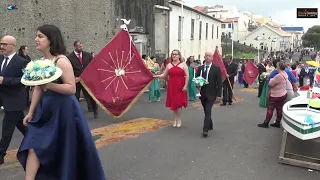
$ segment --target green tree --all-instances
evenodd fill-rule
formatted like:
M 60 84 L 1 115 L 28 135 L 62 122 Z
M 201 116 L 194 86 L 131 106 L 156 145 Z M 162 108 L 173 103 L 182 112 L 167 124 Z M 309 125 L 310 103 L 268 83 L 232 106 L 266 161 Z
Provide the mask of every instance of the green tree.
M 302 42 L 304 47 L 314 47 L 318 49 L 320 49 L 320 25 L 316 25 L 312 27 L 308 29 L 308 30 L 302 37 Z

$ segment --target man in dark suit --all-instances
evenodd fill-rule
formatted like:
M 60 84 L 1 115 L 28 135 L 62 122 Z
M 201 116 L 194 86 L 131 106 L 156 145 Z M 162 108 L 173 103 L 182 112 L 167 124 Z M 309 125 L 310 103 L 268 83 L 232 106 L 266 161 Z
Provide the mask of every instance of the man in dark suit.
M 4 109 L 2 105 L 1 95 L 0 97 L 0 111 Z M 0 47 L 0 56 L 4 55 L 4 51 L 3 50 L 2 51 Z
M 305 78 L 307 74 L 305 69 L 304 64 L 300 64 L 299 67 L 300 65 L 300 71 L 298 73 L 299 83 L 299 87 L 305 86 L 304 85 L 304 78 Z
M 231 56 L 227 56 L 226 58 L 226 62 L 224 62 L 225 67 L 227 72 L 227 78 L 224 80 L 223 85 L 223 101 L 221 105 L 221 106 L 225 106 L 228 101 L 229 105 L 232 105 L 233 89 L 232 91 L 234 83 L 235 79 L 234 79 L 237 74 L 238 66 L 236 63 L 232 62 L 232 58 Z
M 244 76 L 244 74 L 247 63 L 246 59 L 241 67 L 241 71 Z M 248 88 L 249 86 L 247 82 L 243 79 L 244 88 Z
M 204 65 L 200 66 L 197 72 L 197 77 L 201 75 L 202 73 L 202 77 L 208 80 L 209 83 L 201 87 L 200 93 L 200 97 L 201 103 L 203 107 L 205 115 L 204 120 L 203 131 L 202 135 L 203 137 L 207 137 L 208 136 L 208 132 L 209 130 L 213 130 L 213 124 L 211 115 L 212 109 L 212 107 L 215 101 L 220 99 L 221 94 L 222 80 L 221 71 L 219 67 L 212 64 L 213 56 L 213 54 L 209 52 L 208 51 L 205 55 L 205 61 Z
M 73 67 L 75 77 L 76 81 L 76 93 L 75 95 L 78 100 L 80 99 L 80 92 L 82 91 L 84 96 L 87 101 L 87 103 L 90 103 L 91 104 L 93 112 L 94 112 L 94 117 L 97 118 L 98 116 L 98 108 L 96 103 L 93 99 L 88 93 L 85 88 L 81 85 L 80 80 L 80 75 L 91 61 L 93 58 L 89 52 L 87 52 L 83 51 L 83 46 L 81 42 L 79 41 L 75 41 L 74 44 L 74 50 L 69 56 L 68 54 L 68 59 L 69 59 Z M 88 110 L 90 106 L 90 105 L 88 105 Z
M 266 72 L 266 69 L 264 65 L 264 62 L 259 62 L 257 68 L 258 66 L 259 75 L 258 77 L 259 83 L 258 96 L 259 98 L 262 92 L 265 81 L 265 79 L 261 79 L 260 77 L 263 72 Z
M 28 61 L 21 57 L 16 54 L 16 39 L 11 36 L 4 36 L 1 40 L 0 44 L 0 48 L 5 54 L 0 56 L 0 94 L 2 101 L 5 113 L 2 125 L 2 133 L 0 143 L 0 165 L 4 163 L 4 157 L 11 141 L 15 128 L 16 126 L 24 136 L 26 130 L 23 124 L 24 110 L 27 106 L 26 99 L 25 101 L 26 93 L 25 86 L 20 83 L 22 75 L 23 77 L 22 69 L 26 67 Z

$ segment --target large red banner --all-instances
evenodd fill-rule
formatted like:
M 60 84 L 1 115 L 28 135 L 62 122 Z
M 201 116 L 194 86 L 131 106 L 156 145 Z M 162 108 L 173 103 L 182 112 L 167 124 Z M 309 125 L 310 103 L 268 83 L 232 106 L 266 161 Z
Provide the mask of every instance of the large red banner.
M 216 47 L 216 48 L 213 55 L 213 59 L 212 63 L 220 68 L 221 72 L 222 80 L 223 81 L 226 79 L 227 73 L 225 66 L 219 51 L 218 47 Z
M 259 71 L 257 66 L 250 60 L 249 59 L 245 68 L 245 71 L 243 75 L 243 79 L 250 85 L 252 85 L 255 81 L 259 74 Z
M 152 81 L 153 79 L 153 74 L 148 70 L 137 49 L 133 42 L 130 39 L 130 34 L 125 30 L 121 30 L 98 54 L 90 63 L 80 76 L 82 85 L 87 89 L 89 93 L 102 108 L 108 113 L 116 118 L 119 118 L 127 112 L 130 108 L 144 92 Z

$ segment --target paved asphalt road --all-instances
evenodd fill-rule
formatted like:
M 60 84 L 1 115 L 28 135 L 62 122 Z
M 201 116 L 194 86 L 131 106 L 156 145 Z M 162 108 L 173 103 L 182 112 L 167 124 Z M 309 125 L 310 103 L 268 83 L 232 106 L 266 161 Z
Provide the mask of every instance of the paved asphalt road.
M 268 128 L 270 129 L 261 129 L 257 127 L 257 124 L 264 120 L 266 109 L 258 107 L 258 100 L 256 93 L 240 91 L 241 87 L 236 87 L 236 95 L 244 99 L 235 103 L 231 106 L 221 107 L 217 107 L 213 109 L 213 117 L 215 130 L 209 134 L 209 137 L 205 139 L 201 137 L 203 118 L 203 110 L 198 107 L 190 105 L 187 109 L 183 111 L 183 123 L 181 129 L 175 129 L 170 126 L 165 127 L 150 133 L 146 133 L 134 138 L 125 140 L 99 148 L 99 152 L 104 168 L 106 176 L 110 180 L 302 180 L 316 180 L 320 178 L 320 173 L 316 171 L 309 171 L 307 169 L 278 164 L 278 160 L 282 133 L 282 129 Z M 144 94 L 123 119 L 119 120 L 115 120 L 101 111 L 99 120 L 91 118 L 92 115 L 87 113 L 89 125 L 92 129 L 124 121 L 141 117 L 146 117 L 167 120 L 172 120 L 172 113 L 164 107 L 165 97 L 165 93 L 160 103 L 148 103 L 147 94 Z M 14 167 L 12 168 L 0 168 L 0 180 L 23 180 L 24 173 L 21 167 Z M 21 140 L 22 136 L 16 132 L 10 148 L 13 149 L 17 148 Z M 2 112 L 0 116 L 4 116 Z
M 294 55 L 292 57 L 292 62 L 295 63 L 297 61 L 299 61 L 300 55 L 300 53 L 294 53 Z M 310 60 L 311 60 L 311 56 L 304 56 L 303 58 L 303 62 Z

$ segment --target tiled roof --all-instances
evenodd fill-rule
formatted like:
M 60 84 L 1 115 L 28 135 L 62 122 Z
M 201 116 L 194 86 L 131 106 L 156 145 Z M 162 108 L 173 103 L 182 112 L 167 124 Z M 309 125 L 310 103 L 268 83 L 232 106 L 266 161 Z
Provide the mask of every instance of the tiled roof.
M 209 18 L 222 23 L 222 21 L 218 19 L 213 17 L 214 16 L 211 16 L 204 12 L 201 12 L 192 7 L 190 7 L 186 5 L 184 5 L 184 7 L 185 9 L 190 11 L 199 13 L 200 15 L 205 16 Z M 179 7 L 181 7 L 181 3 L 179 2 L 173 1 L 169 1 L 169 4 L 172 5 Z
M 280 28 L 284 31 L 304 31 L 304 28 L 302 27 L 282 27 Z
M 272 21 L 270 21 L 266 23 L 268 25 L 274 28 L 279 28 L 280 26 L 281 25 L 277 23 Z
M 286 33 L 288 32 L 282 30 L 276 23 L 271 23 L 269 22 L 265 24 L 266 26 L 274 30 L 275 31 L 279 34 L 285 36 L 290 36 L 290 33 Z
M 202 12 L 207 8 L 209 7 L 207 6 L 197 6 L 193 8 L 196 10 Z
M 222 18 L 218 19 L 220 20 L 227 23 L 234 22 L 238 22 L 239 17 L 236 17 L 232 18 Z
M 264 24 L 252 32 L 251 32 L 245 36 L 247 37 L 251 35 L 262 28 L 265 27 L 271 30 L 281 36 L 284 37 L 284 36 L 287 37 L 291 36 L 291 34 L 286 32 L 280 29 L 282 28 L 278 27 L 274 27 L 269 24 L 265 23 L 267 24 Z

